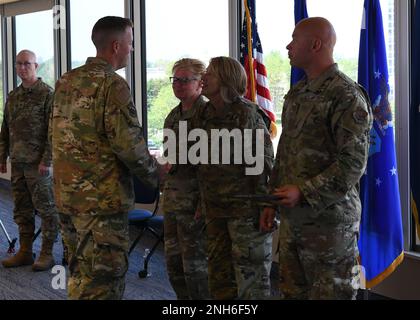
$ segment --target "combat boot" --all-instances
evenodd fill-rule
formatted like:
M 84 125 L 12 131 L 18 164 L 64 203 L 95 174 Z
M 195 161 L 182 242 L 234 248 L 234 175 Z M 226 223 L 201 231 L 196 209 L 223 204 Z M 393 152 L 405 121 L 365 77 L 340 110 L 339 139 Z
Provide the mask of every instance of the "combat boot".
M 21 236 L 20 241 L 20 246 L 19 250 L 15 256 L 9 258 L 2 261 L 2 265 L 6 268 L 10 268 L 15 267 L 29 265 L 33 264 L 34 260 L 33 261 L 32 244 L 32 237 L 26 237 L 22 238 Z
M 52 254 L 52 252 L 54 241 L 50 240 L 47 240 L 43 239 L 42 244 L 42 248 L 40 254 L 38 258 L 32 266 L 32 270 L 35 271 L 44 271 L 48 270 L 53 267 L 55 263 Z

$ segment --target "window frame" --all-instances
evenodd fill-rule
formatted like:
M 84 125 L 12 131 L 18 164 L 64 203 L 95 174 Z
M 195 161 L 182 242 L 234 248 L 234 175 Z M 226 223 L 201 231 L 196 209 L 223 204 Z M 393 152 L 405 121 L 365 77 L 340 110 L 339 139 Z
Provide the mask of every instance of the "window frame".
M 413 252 L 420 258 L 420 243 L 417 242 L 417 228 L 414 216 L 411 210 L 411 199 L 410 197 L 409 210 L 408 229 L 410 232 L 410 247 Z M 409 75 L 411 78 L 411 70 L 412 62 L 411 64 L 413 58 L 411 54 L 412 52 L 412 46 L 413 38 L 411 30 L 413 29 L 414 23 L 414 10 L 415 0 L 411 0 L 409 5 L 410 5 L 408 14 L 409 20 L 409 30 L 410 28 L 409 37 L 409 44 L 410 42 L 409 51 L 410 61 L 409 66 Z M 409 105 L 409 110 L 412 102 L 411 98 L 411 94 L 413 89 L 410 83 L 409 98 L 410 96 Z M 408 134 L 407 140 L 409 145 L 410 135 Z M 410 110 L 408 112 L 408 119 L 409 121 Z M 409 179 L 411 178 L 409 170 L 408 175 Z M 409 185 L 411 188 L 411 183 L 409 181 Z M 411 163 L 409 167 L 410 170 Z M 410 156 L 407 157 L 410 159 Z M 409 191 L 411 191 L 410 187 Z M 410 132 L 410 130 L 407 131 Z
M 5 40 L 6 38 L 6 20 L 4 16 L 0 14 L 0 25 L 1 23 L 0 30 L 0 39 L 1 43 L 6 45 L 2 46 L 1 54 L 2 62 L 2 70 L 0 70 L 2 74 L 2 78 L 3 80 L 1 89 L 3 94 L 3 105 L 0 106 L 0 108 L 4 109 L 4 104 L 7 97 L 8 88 L 7 73 L 7 44 Z
M 412 251 L 413 247 L 411 231 L 410 186 L 409 134 L 409 112 L 410 76 L 409 64 L 410 58 L 410 19 L 411 7 L 408 2 L 394 0 L 395 14 L 395 73 L 395 102 L 397 107 L 395 109 L 395 120 L 396 154 L 398 165 L 401 206 L 405 251 Z

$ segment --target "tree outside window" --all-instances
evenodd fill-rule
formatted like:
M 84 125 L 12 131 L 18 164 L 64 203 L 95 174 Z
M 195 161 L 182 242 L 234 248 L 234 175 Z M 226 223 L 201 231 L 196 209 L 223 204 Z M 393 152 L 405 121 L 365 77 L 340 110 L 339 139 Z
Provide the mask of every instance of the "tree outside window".
M 162 131 L 164 120 L 169 113 L 179 102 L 174 95 L 169 79 L 173 65 L 180 58 L 198 58 L 207 64 L 212 57 L 229 55 L 229 20 L 228 0 L 180 0 L 176 1 L 158 0 L 147 0 L 146 4 L 147 60 L 147 107 L 148 129 L 148 139 L 160 147 L 163 139 Z

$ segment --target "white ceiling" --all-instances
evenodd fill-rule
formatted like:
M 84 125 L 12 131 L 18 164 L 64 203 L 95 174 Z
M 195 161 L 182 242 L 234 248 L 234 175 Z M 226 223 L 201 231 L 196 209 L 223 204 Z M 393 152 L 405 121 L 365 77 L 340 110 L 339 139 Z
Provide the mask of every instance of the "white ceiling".
M 7 3 L 21 1 L 19 0 L 0 0 L 0 4 L 6 4 Z

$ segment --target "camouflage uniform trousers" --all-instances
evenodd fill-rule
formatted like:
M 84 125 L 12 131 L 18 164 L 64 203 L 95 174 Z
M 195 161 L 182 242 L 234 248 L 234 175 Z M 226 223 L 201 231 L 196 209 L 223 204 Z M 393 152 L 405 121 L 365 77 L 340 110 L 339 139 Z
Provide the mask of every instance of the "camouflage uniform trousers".
M 279 252 L 280 290 L 284 299 L 306 299 L 322 300 L 326 299 L 345 300 L 355 299 L 357 291 L 352 285 L 359 277 L 357 265 L 357 237 L 359 222 L 342 224 L 322 222 L 315 220 L 301 221 L 297 224 L 291 220 L 302 213 L 295 210 L 288 218 L 281 215 L 279 234 Z
M 204 217 L 196 221 L 194 212 L 170 213 L 165 213 L 164 225 L 165 251 L 167 269 L 170 281 L 178 299 L 183 300 L 201 300 L 210 298 L 208 287 L 208 265 L 205 244 Z
M 19 236 L 25 238 L 33 238 L 35 229 L 35 219 L 34 210 L 37 211 L 41 219 L 41 228 L 43 240 L 55 242 L 58 231 L 57 212 L 55 206 L 52 185 L 52 179 L 51 174 L 47 176 L 41 176 L 38 171 L 38 165 L 30 164 L 20 164 L 12 163 L 11 186 L 14 203 L 14 219 L 19 228 Z
M 70 275 L 67 288 L 68 298 L 72 300 L 119 300 L 123 298 L 125 287 L 125 275 L 128 269 L 128 245 L 129 241 L 128 226 L 128 213 L 119 213 L 112 215 L 90 215 L 72 216 L 63 214 L 59 214 L 61 230 L 64 242 L 68 249 L 69 261 L 69 271 Z
M 208 219 L 206 227 L 207 231 L 209 274 L 209 288 L 212 298 L 219 300 L 236 299 L 262 299 L 270 297 L 270 273 L 272 261 L 272 233 L 260 233 L 258 223 L 258 217 L 234 217 L 230 218 L 218 218 Z

